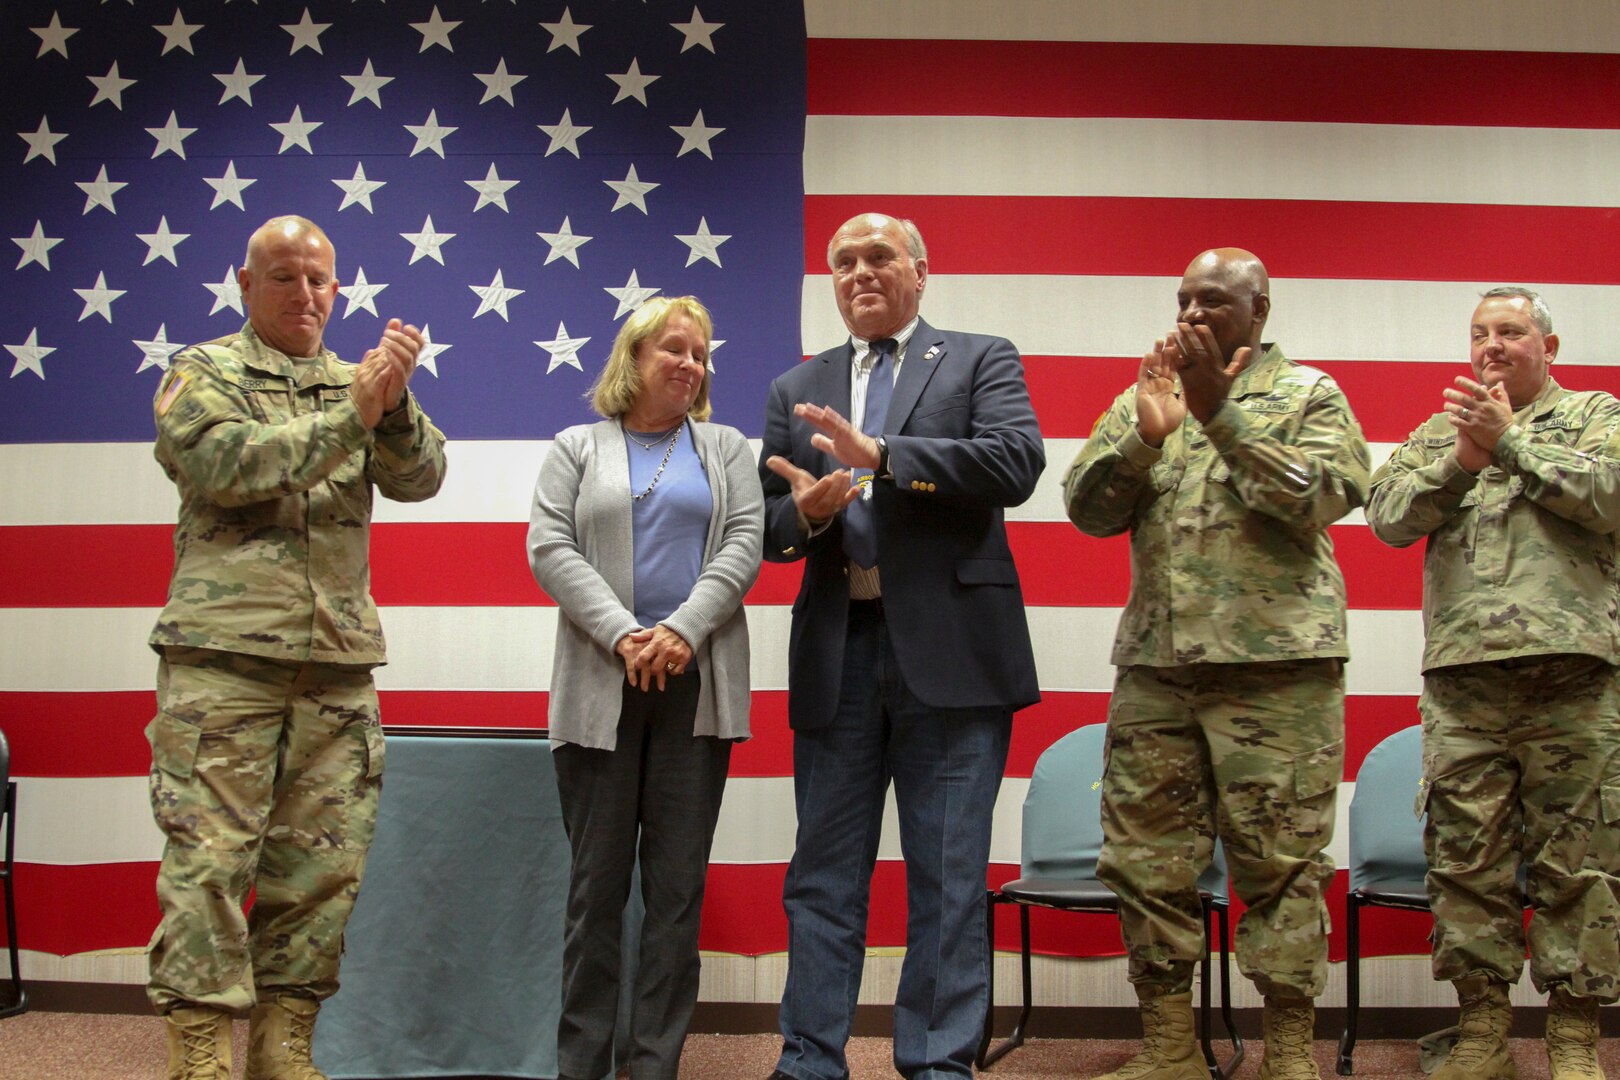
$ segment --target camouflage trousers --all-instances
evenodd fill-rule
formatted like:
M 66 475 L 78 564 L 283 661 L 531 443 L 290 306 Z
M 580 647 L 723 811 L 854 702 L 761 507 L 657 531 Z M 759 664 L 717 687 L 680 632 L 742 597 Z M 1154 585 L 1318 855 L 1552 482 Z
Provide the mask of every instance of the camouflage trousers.
M 1120 669 L 1110 703 L 1102 804 L 1103 840 L 1097 874 L 1119 897 L 1130 981 L 1139 988 L 1175 993 L 1190 989 L 1195 963 L 1204 956 L 1204 928 L 1196 882 L 1211 859 L 1218 835 L 1228 862 L 1233 892 L 1248 906 L 1236 929 L 1236 952 L 1240 969 L 1265 995 L 1317 997 L 1326 981 L 1328 916 L 1323 893 L 1335 870 L 1326 850 L 1332 839 L 1344 744 L 1342 663 L 1332 659 Z
M 1425 779 L 1419 799 L 1428 814 L 1424 837 L 1429 866 L 1427 888 L 1436 919 L 1432 964 L 1436 980 L 1450 981 L 1481 972 L 1513 984 L 1522 972 L 1526 940 L 1518 876 L 1523 865 L 1526 898 L 1533 913 L 1528 931 L 1532 981 L 1539 992 L 1564 983 L 1573 994 L 1613 1003 L 1620 995 L 1620 780 L 1620 670 L 1592 656 L 1543 656 L 1438 669 L 1427 673 L 1421 701 Z
M 158 667 L 157 715 L 146 731 L 153 753 L 150 790 L 155 820 L 167 837 L 157 887 L 162 918 L 149 947 L 149 998 L 159 1012 L 194 1003 L 241 1014 L 262 994 L 288 990 L 322 999 L 335 992 L 344 928 L 354 903 L 375 824 L 384 758 L 377 697 L 368 667 L 289 662 L 209 650 L 168 646 Z M 250 914 L 242 913 L 250 891 L 257 892 Z

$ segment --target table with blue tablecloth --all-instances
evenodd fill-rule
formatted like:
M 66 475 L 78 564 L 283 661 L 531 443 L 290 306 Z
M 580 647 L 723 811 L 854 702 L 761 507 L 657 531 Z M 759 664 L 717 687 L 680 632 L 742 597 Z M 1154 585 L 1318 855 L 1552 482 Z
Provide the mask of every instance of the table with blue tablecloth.
M 335 1080 L 480 1076 L 548 1079 L 557 1076 L 556 1048 L 564 915 L 570 863 L 548 739 L 494 732 L 481 737 L 390 734 L 378 826 L 362 890 L 348 927 L 341 990 L 323 1007 L 316 1031 L 314 1061 Z M 626 924 L 625 970 L 633 970 L 640 905 L 634 887 Z M 621 998 L 621 1033 L 629 1011 L 627 995 Z

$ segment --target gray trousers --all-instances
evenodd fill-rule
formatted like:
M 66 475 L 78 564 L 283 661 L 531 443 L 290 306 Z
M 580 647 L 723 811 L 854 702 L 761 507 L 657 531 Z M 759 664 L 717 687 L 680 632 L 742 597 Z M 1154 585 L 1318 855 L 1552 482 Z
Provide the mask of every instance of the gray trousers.
M 618 1010 L 622 917 L 638 857 L 645 910 L 633 998 L 628 1066 L 633 1080 L 676 1080 L 680 1054 L 698 993 L 700 920 L 710 850 L 728 770 L 731 742 L 692 734 L 700 677 L 694 670 L 644 692 L 626 684 L 614 751 L 563 744 L 553 753 L 563 817 L 574 859 L 565 922 L 562 1009 L 557 1040 L 561 1076 L 594 1080 L 613 1069 L 613 1039 Z

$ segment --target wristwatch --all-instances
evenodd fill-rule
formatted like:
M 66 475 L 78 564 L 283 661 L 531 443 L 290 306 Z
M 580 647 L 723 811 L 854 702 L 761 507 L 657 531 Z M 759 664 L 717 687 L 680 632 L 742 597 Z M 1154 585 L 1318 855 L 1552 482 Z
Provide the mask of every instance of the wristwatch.
M 893 475 L 890 466 L 890 455 L 886 437 L 879 435 L 875 440 L 879 454 L 879 462 L 877 468 L 873 471 L 876 477 L 887 480 L 892 479 Z

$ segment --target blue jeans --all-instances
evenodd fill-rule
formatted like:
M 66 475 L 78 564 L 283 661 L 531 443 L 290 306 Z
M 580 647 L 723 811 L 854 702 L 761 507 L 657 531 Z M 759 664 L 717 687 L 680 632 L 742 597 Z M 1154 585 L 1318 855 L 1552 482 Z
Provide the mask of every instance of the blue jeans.
M 987 951 L 984 904 L 992 815 L 1007 756 L 1012 717 L 1009 709 L 944 709 L 926 706 L 907 690 L 894 662 L 882 616 L 860 604 L 852 609 L 846 641 L 839 708 L 831 726 L 794 733 L 797 846 L 784 883 L 784 904 L 789 924 L 789 968 L 778 1021 L 785 1041 L 777 1069 L 800 1080 L 845 1080 L 849 1075 L 845 1052 L 863 971 L 870 880 L 876 858 L 887 788 L 893 780 L 907 875 L 907 948 L 894 1006 L 894 1062 L 900 1074 L 913 1080 L 970 1076 L 987 1002 Z

